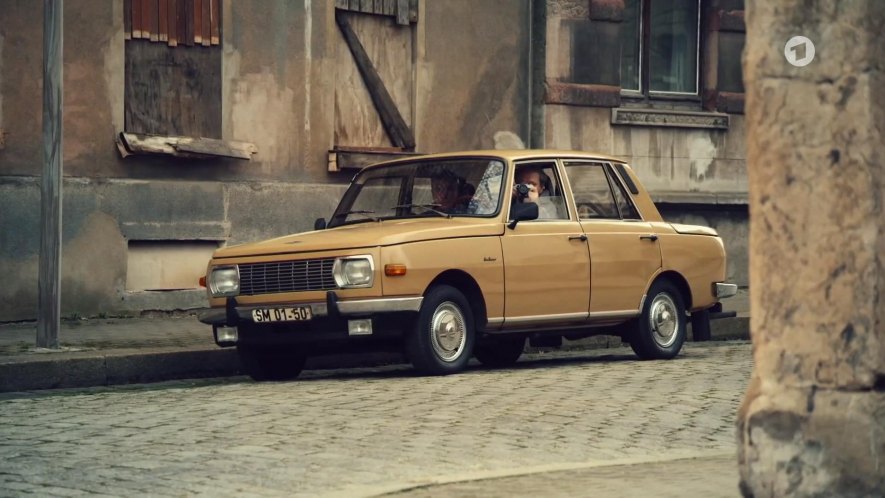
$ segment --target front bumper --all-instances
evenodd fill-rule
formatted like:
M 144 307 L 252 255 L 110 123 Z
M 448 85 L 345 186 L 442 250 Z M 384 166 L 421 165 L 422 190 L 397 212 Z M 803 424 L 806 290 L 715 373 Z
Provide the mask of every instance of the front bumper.
M 313 319 L 306 321 L 257 323 L 253 321 L 252 310 L 283 307 L 288 304 L 256 306 L 238 306 L 235 297 L 228 298 L 226 308 L 205 310 L 198 316 L 201 322 L 212 325 L 216 344 L 225 347 L 241 344 L 282 345 L 300 345 L 310 348 L 321 345 L 330 347 L 350 343 L 399 338 L 420 308 L 423 296 L 350 300 L 339 300 L 335 291 L 328 291 L 326 302 L 294 303 L 289 305 L 310 306 Z M 361 321 L 364 328 L 368 322 L 369 329 L 360 331 L 354 326 Z
M 339 300 L 335 291 L 328 291 L 326 302 L 297 303 L 298 306 L 310 306 L 312 315 L 319 318 L 344 316 L 349 317 L 369 316 L 380 313 L 417 312 L 423 300 L 422 296 L 410 297 L 381 298 L 350 300 Z M 226 309 L 215 308 L 206 310 L 199 314 L 198 319 L 204 323 L 217 326 L 233 326 L 242 321 L 252 322 L 252 310 L 273 307 L 285 307 L 285 304 L 269 306 L 238 306 L 235 298 L 228 298 Z

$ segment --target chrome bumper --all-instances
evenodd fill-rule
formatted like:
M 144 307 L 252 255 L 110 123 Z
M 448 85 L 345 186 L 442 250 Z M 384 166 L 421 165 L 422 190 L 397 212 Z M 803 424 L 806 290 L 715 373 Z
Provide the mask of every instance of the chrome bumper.
M 376 313 L 409 312 L 417 312 L 420 308 L 423 296 L 411 297 L 381 298 L 348 300 L 339 300 L 333 292 L 325 302 L 299 303 L 280 303 L 271 305 L 249 306 L 237 306 L 234 299 L 230 297 L 227 310 L 216 308 L 205 310 L 197 315 L 201 322 L 211 325 L 225 325 L 232 321 L 228 319 L 232 314 L 239 320 L 252 321 L 252 310 L 296 306 L 310 306 L 313 317 L 326 317 L 332 315 L 350 316 L 369 315 Z
M 736 284 L 720 283 L 715 283 L 713 290 L 714 296 L 719 299 L 727 298 L 736 295 L 738 286 Z

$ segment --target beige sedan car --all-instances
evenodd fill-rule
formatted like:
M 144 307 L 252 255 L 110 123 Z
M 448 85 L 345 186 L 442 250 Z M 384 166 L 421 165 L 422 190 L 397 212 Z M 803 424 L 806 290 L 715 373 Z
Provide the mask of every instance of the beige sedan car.
M 734 294 L 736 286 L 725 282 L 726 264 L 723 242 L 712 228 L 666 223 L 629 166 L 617 159 L 589 153 L 540 150 L 478 151 L 421 156 L 369 166 L 356 175 L 330 220 L 317 220 L 314 231 L 217 250 L 207 268 L 206 282 L 211 308 L 200 319 L 211 326 L 219 346 L 236 346 L 245 372 L 256 379 L 283 379 L 298 376 L 308 355 L 388 349 L 402 350 L 417 369 L 430 375 L 460 372 L 472 356 L 490 367 L 515 364 L 529 337 L 535 344 L 556 345 L 563 340 L 610 333 L 624 338 L 641 359 L 663 359 L 675 357 L 685 341 L 687 320 L 692 319 L 697 332 L 709 326 L 710 311 L 721 312 L 720 299 Z

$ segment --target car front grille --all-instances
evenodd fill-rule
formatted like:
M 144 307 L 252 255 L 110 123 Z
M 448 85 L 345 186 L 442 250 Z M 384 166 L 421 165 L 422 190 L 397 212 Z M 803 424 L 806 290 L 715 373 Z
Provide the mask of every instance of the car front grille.
M 266 263 L 244 264 L 239 265 L 240 279 L 240 295 L 252 295 L 307 291 L 318 291 L 331 290 L 337 288 L 332 272 L 335 259 L 315 259 L 311 260 L 289 261 Z

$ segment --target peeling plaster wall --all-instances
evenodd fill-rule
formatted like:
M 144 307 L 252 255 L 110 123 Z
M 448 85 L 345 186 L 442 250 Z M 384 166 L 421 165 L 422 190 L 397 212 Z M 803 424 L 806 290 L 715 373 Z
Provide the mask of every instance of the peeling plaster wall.
M 732 114 L 729 130 L 719 130 L 611 125 L 611 109 L 605 108 L 546 105 L 546 146 L 553 148 L 585 150 L 609 154 L 625 159 L 633 166 L 646 188 L 653 193 L 683 192 L 732 193 L 747 195 L 747 181 L 743 116 Z
M 190 309 L 207 306 L 204 290 L 164 292 L 126 292 L 127 245 L 129 241 L 181 241 L 184 248 L 193 240 L 216 241 L 222 244 L 235 244 L 312 229 L 314 218 L 329 216 L 346 187 L 335 185 L 308 185 L 274 182 L 237 183 L 84 179 L 67 178 L 63 186 L 62 314 L 137 313 L 143 310 Z M 40 195 L 38 178 L 0 178 L 0 273 L 11 276 L 0 289 L 0 322 L 33 319 L 36 315 L 39 238 Z
M 523 143 L 528 143 L 528 81 L 529 31 L 528 26 L 529 0 L 502 0 L 494 1 L 450 0 L 443 2 L 430 0 L 423 3 L 424 33 L 423 48 L 419 48 L 418 83 L 417 102 L 418 124 L 417 135 L 418 149 L 424 152 L 434 152 L 495 147 L 495 133 L 508 131 L 518 136 Z

